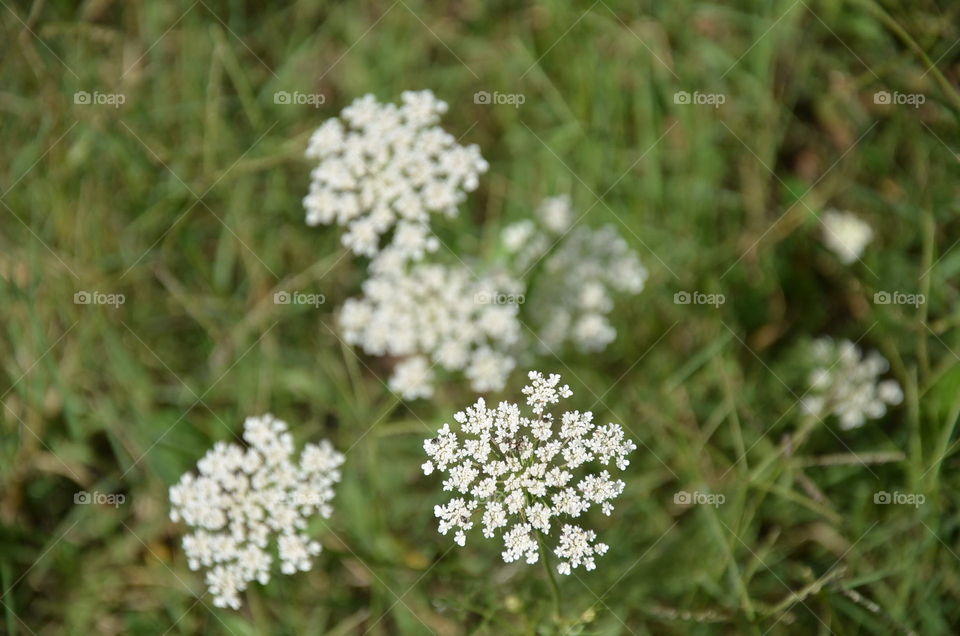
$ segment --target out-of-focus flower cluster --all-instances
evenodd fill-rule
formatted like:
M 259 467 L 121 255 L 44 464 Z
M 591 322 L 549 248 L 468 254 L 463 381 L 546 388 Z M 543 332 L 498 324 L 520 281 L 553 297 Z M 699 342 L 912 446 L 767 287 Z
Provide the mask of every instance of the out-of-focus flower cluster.
M 860 219 L 852 213 L 830 210 L 823 214 L 822 218 L 823 238 L 824 244 L 837 255 L 843 264 L 849 264 L 859 259 L 867 246 L 873 240 L 873 230 L 870 225 Z
M 243 437 L 249 447 L 219 441 L 197 464 L 198 476 L 188 472 L 170 489 L 171 519 L 193 527 L 195 531 L 183 537 L 183 547 L 191 570 L 206 568 L 206 583 L 217 606 L 237 609 L 241 606 L 240 595 L 254 579 L 264 585 L 269 581 L 273 559 L 270 541 L 274 539 L 283 574 L 309 570 L 321 546 L 306 533 L 308 519 L 316 514 L 328 519 L 332 511 L 330 503 L 334 496 L 333 485 L 340 481 L 340 470 L 344 457 L 325 440 L 318 445 L 306 444 L 297 463 L 292 458 L 294 444 L 286 423 L 268 415 L 246 418 Z
M 643 289 L 647 274 L 636 255 L 610 225 L 596 230 L 581 226 L 568 232 L 574 214 L 567 196 L 546 199 L 537 211 L 537 223 L 529 219 L 506 227 L 500 238 L 510 259 L 496 267 L 477 267 L 481 274 L 463 264 L 401 263 L 387 268 L 374 266 L 374 274 L 363 284 L 363 296 L 346 301 L 338 321 L 345 340 L 372 355 L 398 358 L 388 386 L 408 400 L 432 395 L 435 368 L 450 372 L 463 372 L 476 392 L 501 390 L 518 357 L 533 344 L 542 351 L 554 353 L 571 342 L 582 351 L 600 351 L 617 336 L 607 316 L 613 309 L 615 293 L 637 294 Z M 524 277 L 542 257 L 542 271 L 530 296 Z M 519 317 L 522 302 L 533 328 L 525 331 Z
M 523 273 L 542 259 L 543 272 L 526 300 L 540 349 L 552 352 L 571 342 L 581 351 L 592 352 L 603 350 L 617 335 L 607 316 L 614 308 L 614 293 L 636 294 L 642 291 L 648 274 L 636 254 L 611 224 L 597 229 L 581 226 L 570 229 L 574 214 L 569 197 L 559 196 L 546 199 L 536 211 L 540 228 L 531 220 L 521 221 L 505 228 L 502 235 L 502 241 L 507 251 L 515 255 L 513 267 Z
M 367 354 L 403 358 L 396 366 L 389 382 L 390 388 L 409 400 L 432 395 L 434 364 L 448 371 L 463 371 L 475 391 L 482 392 L 501 389 L 515 363 L 508 351 L 520 338 L 520 324 L 517 317 L 517 303 L 496 303 L 489 300 L 516 293 L 520 285 L 503 276 L 477 280 L 467 268 L 429 263 L 417 263 L 409 268 L 375 275 L 363 283 L 363 297 L 346 300 L 338 322 L 347 343 L 360 346 Z
M 568 196 L 547 198 L 534 217 L 507 227 L 501 236 L 507 261 L 486 263 L 458 254 L 447 260 L 427 256 L 440 245 L 430 226 L 432 212 L 452 215 L 488 167 L 476 146 L 462 147 L 436 124 L 448 106 L 429 91 L 403 93 L 401 105 L 383 104 L 368 94 L 319 127 L 310 140 L 306 156 L 319 160 L 305 202 L 308 225 L 335 223 L 347 229 L 342 240 L 354 253 L 372 257 L 362 296 L 345 302 L 338 321 L 345 340 L 370 354 L 394 359 L 389 387 L 407 400 L 432 396 L 435 370 L 463 373 L 477 392 L 500 390 L 520 357 L 534 346 L 549 353 L 571 342 L 584 351 L 602 351 L 617 335 L 608 318 L 615 293 L 639 293 L 648 275 L 637 257 L 612 227 L 572 229 L 573 210 Z M 542 266 L 533 298 L 526 298 L 529 270 Z M 530 334 L 524 330 L 519 305 L 529 301 Z
M 434 509 L 442 535 L 453 530 L 455 542 L 464 547 L 467 533 L 478 521 L 486 538 L 501 537 L 504 549 L 501 557 L 508 563 L 523 558 L 528 563 L 538 562 L 542 542 L 554 542 L 552 550 L 560 559 L 556 570 L 568 575 L 575 568 L 595 569 L 595 557 L 606 553 L 608 545 L 596 541 L 596 532 L 582 527 L 580 519 L 595 505 L 608 516 L 614 508 L 611 502 L 624 491 L 624 481 L 612 478 L 606 467 L 612 465 L 623 471 L 629 463 L 627 455 L 637 447 L 617 424 L 595 425 L 591 412 L 566 411 L 557 421 L 546 409 L 573 394 L 567 385 L 560 385 L 560 376 L 529 372 L 530 384 L 523 389 L 533 416 L 522 415 L 520 406 L 505 401 L 491 409 L 481 397 L 473 406 L 455 414 L 456 430 L 445 423 L 436 436 L 423 442 L 428 461 L 421 466 L 425 474 L 444 473 L 443 490 L 455 493 L 452 499 Z M 605 468 L 597 473 L 597 463 Z
M 422 258 L 425 252 L 436 249 L 437 244 L 429 229 L 429 215 L 433 213 L 457 214 L 457 206 L 478 184 L 478 177 L 489 168 L 476 146 L 460 146 L 454 137 L 436 125 L 448 106 L 430 91 L 404 91 L 401 105 L 379 103 L 372 94 L 358 99 L 341 112 L 341 117 L 328 120 L 312 134 L 306 156 L 320 161 L 311 174 L 310 192 L 304 199 L 308 225 L 335 223 L 347 229 L 341 241 L 356 254 L 371 257 L 381 255 L 394 263 Z M 383 246 L 385 234 L 393 233 L 388 245 Z
M 809 375 L 810 390 L 802 402 L 804 410 L 819 417 L 835 416 L 839 418 L 841 428 L 847 430 L 863 426 L 867 419 L 878 419 L 886 413 L 887 406 L 899 404 L 903 398 L 902 387 L 893 379 L 878 381 L 879 376 L 888 370 L 889 362 L 877 352 L 871 352 L 865 356 L 855 344 L 848 340 L 835 341 L 827 336 L 816 340 L 812 346 L 812 355 L 817 365 Z

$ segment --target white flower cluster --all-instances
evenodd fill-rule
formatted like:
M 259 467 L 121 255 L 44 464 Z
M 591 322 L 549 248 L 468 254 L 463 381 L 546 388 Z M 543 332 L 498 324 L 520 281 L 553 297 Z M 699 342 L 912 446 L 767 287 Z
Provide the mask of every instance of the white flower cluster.
M 573 394 L 567 385 L 559 386 L 560 376 L 529 372 L 530 384 L 523 389 L 534 416 L 526 418 L 517 404 L 505 402 L 490 410 L 483 399 L 455 416 L 462 438 L 445 423 L 436 436 L 423 442 L 428 461 L 421 466 L 427 476 L 436 470 L 447 474 L 442 488 L 457 494 L 445 504 L 434 507 L 441 535 L 453 530 L 455 543 L 465 546 L 467 532 L 473 528 L 478 515 L 484 537 L 493 538 L 500 532 L 504 548 L 501 556 L 508 564 L 521 558 L 532 564 L 539 560 L 541 543 L 549 540 L 553 527 L 559 528 L 559 539 L 553 551 L 561 559 L 556 570 L 567 575 L 575 568 L 595 569 L 594 557 L 606 553 L 608 545 L 596 541 L 596 533 L 572 522 L 597 504 L 607 516 L 613 509 L 612 501 L 624 491 L 624 481 L 612 479 L 607 469 L 596 473 L 593 464 L 598 463 L 605 467 L 612 463 L 622 471 L 629 463 L 627 455 L 637 447 L 617 424 L 595 425 L 592 412 L 565 411 L 557 423 L 546 408 Z
M 515 254 L 514 268 L 525 270 L 542 258 L 544 275 L 537 280 L 538 285 L 531 293 L 528 301 L 532 318 L 543 322 L 536 326 L 540 348 L 553 352 L 571 340 L 581 351 L 592 352 L 603 350 L 617 335 L 607 317 L 613 308 L 613 292 L 636 294 L 643 290 L 648 274 L 636 254 L 611 225 L 595 230 L 582 225 L 568 232 L 574 214 L 569 197 L 561 196 L 546 199 L 539 208 L 537 216 L 545 231 L 539 231 L 531 221 L 522 221 L 505 228 L 502 239 L 507 251 Z M 558 247 L 544 258 L 543 256 L 555 241 Z
M 286 423 L 268 415 L 246 418 L 243 437 L 249 446 L 245 449 L 238 445 L 219 442 L 198 462 L 198 476 L 188 472 L 170 489 L 171 519 L 193 527 L 194 531 L 183 538 L 183 547 L 192 571 L 207 567 L 206 582 L 217 606 L 238 609 L 241 604 L 239 595 L 253 579 L 265 585 L 269 580 L 273 556 L 267 547 L 274 536 L 282 573 L 287 574 L 310 570 L 312 557 L 321 551 L 321 545 L 306 534 L 307 519 L 316 513 L 327 519 L 332 511 L 329 503 L 334 498 L 333 485 L 340 481 L 340 467 L 345 458 L 325 440 L 318 445 L 309 444 L 304 447 L 297 464 L 290 459 L 295 447 Z
M 339 317 L 339 326 L 347 343 L 361 347 L 367 354 L 402 358 L 389 381 L 389 387 L 407 399 L 431 396 L 434 364 L 448 371 L 463 371 L 475 391 L 482 392 L 501 389 L 515 363 L 507 351 L 521 337 L 517 303 L 482 302 L 517 292 L 517 284 L 502 276 L 477 281 L 466 268 L 429 263 L 418 263 L 392 272 L 382 272 L 363 282 L 363 297 L 346 300 Z
M 867 245 L 871 242 L 873 235 L 872 227 L 851 213 L 831 210 L 824 213 L 822 218 L 823 240 L 826 246 L 835 253 L 844 264 L 849 264 L 859 259 Z
M 402 93 L 402 104 L 381 104 L 372 94 L 358 99 L 315 131 L 305 155 L 320 162 L 313 171 L 309 194 L 304 199 L 308 225 L 335 223 L 347 229 L 342 240 L 355 254 L 372 257 L 363 296 L 346 302 L 338 319 L 346 341 L 370 354 L 397 359 L 388 386 L 407 400 L 432 396 L 434 368 L 464 373 L 475 391 L 501 390 L 523 347 L 518 304 L 527 294 L 521 279 L 530 265 L 545 257 L 545 272 L 531 313 L 541 349 L 549 351 L 571 341 L 584 351 L 602 351 L 617 334 L 607 318 L 613 304 L 611 292 L 639 293 L 648 273 L 612 226 L 597 231 L 581 228 L 567 234 L 573 222 L 573 210 L 568 196 L 547 198 L 537 210 L 538 224 L 528 220 L 507 228 L 502 236 L 512 263 L 502 270 L 481 267 L 479 278 L 467 267 L 426 263 L 426 256 L 440 245 L 430 226 L 430 214 L 440 212 L 451 216 L 488 167 L 475 145 L 464 147 L 436 124 L 448 106 L 428 91 Z M 557 239 L 563 239 L 559 248 L 548 254 Z
M 308 225 L 335 223 L 347 229 L 341 241 L 356 254 L 375 258 L 380 252 L 392 262 L 416 260 L 438 247 L 429 230 L 429 214 L 440 212 L 454 216 L 466 193 L 478 186 L 478 177 L 489 168 L 476 145 L 463 146 L 436 124 L 448 105 L 426 90 L 403 92 L 401 105 L 379 103 L 372 94 L 358 99 L 341 112 L 341 117 L 328 120 L 312 134 L 306 156 L 320 161 L 311 174 L 310 192 L 304 199 Z M 382 245 L 385 235 L 393 228 L 392 239 L 387 246 Z
M 574 216 L 568 196 L 547 198 L 537 210 L 538 224 L 529 219 L 506 227 L 501 239 L 512 260 L 499 273 L 478 276 L 465 266 L 399 262 L 391 264 L 382 254 L 372 266 L 373 274 L 363 285 L 364 296 L 346 301 L 338 321 L 346 342 L 361 347 L 367 354 L 399 358 L 389 381 L 389 388 L 409 400 L 433 395 L 434 368 L 463 372 L 477 392 L 501 390 L 516 363 L 515 358 L 524 348 L 518 305 L 522 297 L 530 307 L 528 313 L 538 331 L 537 346 L 549 352 L 571 341 L 583 351 L 601 351 L 617 335 L 607 317 L 613 306 L 612 292 L 639 293 L 648 274 L 624 240 L 609 226 L 596 230 L 581 227 L 567 233 Z M 544 272 L 531 299 L 526 297 L 526 286 L 517 279 L 559 239 L 559 247 L 544 258 Z
M 827 336 L 814 341 L 812 349 L 813 356 L 818 366 L 810 373 L 810 397 L 804 398 L 803 409 L 822 418 L 833 414 L 839 418 L 841 428 L 845 430 L 861 427 L 867 419 L 878 419 L 886 413 L 887 405 L 898 405 L 904 397 L 901 388 L 895 380 L 876 381 L 879 376 L 888 370 L 889 362 L 877 352 L 872 352 L 865 356 L 855 344 L 848 340 L 835 341 Z

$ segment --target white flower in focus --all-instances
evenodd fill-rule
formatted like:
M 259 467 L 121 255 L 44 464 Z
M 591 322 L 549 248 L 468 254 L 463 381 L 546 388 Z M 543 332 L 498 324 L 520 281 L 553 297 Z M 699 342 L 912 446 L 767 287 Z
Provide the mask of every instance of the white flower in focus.
M 564 525 L 560 540 L 560 544 L 555 551 L 558 556 L 567 560 L 557 567 L 561 574 L 571 574 L 571 568 L 575 568 L 581 565 L 587 570 L 595 569 L 594 555 L 604 555 L 609 547 L 604 543 L 594 543 L 597 534 L 591 530 L 586 530 L 574 525 Z
M 479 175 L 489 168 L 476 145 L 463 147 L 449 134 L 436 125 L 448 106 L 428 91 L 402 93 L 402 105 L 380 104 L 372 94 L 359 99 L 343 110 L 339 119 L 328 120 L 313 133 L 305 155 L 320 162 L 312 171 L 309 194 L 303 200 L 308 225 L 335 223 L 347 229 L 341 241 L 356 254 L 374 258 L 382 251 L 385 236 L 393 229 L 389 257 L 393 261 L 419 260 L 425 252 L 437 250 L 437 242 L 429 233 L 429 216 L 435 212 L 454 216 L 466 193 L 476 189 Z
M 207 568 L 206 583 L 217 607 L 241 608 L 240 595 L 254 579 L 264 585 L 269 582 L 273 557 L 269 546 L 271 538 L 275 539 L 282 572 L 286 574 L 309 570 L 321 546 L 306 534 L 307 521 L 314 513 L 328 519 L 332 512 L 333 485 L 340 481 L 340 470 L 344 457 L 325 440 L 318 445 L 306 444 L 298 461 L 293 461 L 293 440 L 286 423 L 268 415 L 246 418 L 243 437 L 248 447 L 218 441 L 197 464 L 198 474 L 185 473 L 177 484 L 170 488 L 171 520 L 192 526 L 195 531 L 184 536 L 182 544 L 191 570 Z
M 560 560 L 556 570 L 564 575 L 581 566 L 589 570 L 595 567 L 594 557 L 606 553 L 608 545 L 596 542 L 596 533 L 580 525 L 585 514 L 595 505 L 608 516 L 613 509 L 612 501 L 624 491 L 624 481 L 612 479 L 608 470 L 596 471 L 596 464 L 625 469 L 629 463 L 627 455 L 637 447 L 617 424 L 596 426 L 591 412 L 564 412 L 558 422 L 547 409 L 572 395 L 568 385 L 560 385 L 560 376 L 529 372 L 530 384 L 522 390 L 533 416 L 522 415 L 519 405 L 503 402 L 490 410 L 482 397 L 472 406 L 454 415 L 458 431 L 445 423 L 436 436 L 423 442 L 428 461 L 421 466 L 427 476 L 437 471 L 445 475 L 443 490 L 454 494 L 446 504 L 434 506 L 440 533 L 445 535 L 453 530 L 455 543 L 464 547 L 467 533 L 479 522 L 484 538 L 501 537 L 504 549 L 501 557 L 508 563 L 522 559 L 535 564 L 540 558 L 540 540 L 549 543 Z
M 823 240 L 826 246 L 835 253 L 844 264 L 849 264 L 859 259 L 865 248 L 871 241 L 873 237 L 873 231 L 870 225 L 858 218 L 850 212 L 841 212 L 834 210 L 829 210 L 822 215 Z
M 404 358 L 395 368 L 388 385 L 407 399 L 426 397 L 432 394 L 432 374 L 428 371 L 434 365 L 447 371 L 460 371 L 466 375 L 475 391 L 484 392 L 501 389 L 515 364 L 510 351 L 521 335 L 517 303 L 492 303 L 495 298 L 521 293 L 518 283 L 501 276 L 477 280 L 467 268 L 428 263 L 416 263 L 408 267 L 377 273 L 363 283 L 364 296 L 346 301 L 339 317 L 339 326 L 346 342 L 360 347 L 369 355 Z
M 869 419 L 878 419 L 886 413 L 887 405 L 898 405 L 903 399 L 902 391 L 896 380 L 885 380 L 878 382 L 878 377 L 889 369 L 889 362 L 876 351 L 864 356 L 856 345 L 848 340 L 835 341 L 827 336 L 814 341 L 812 348 L 812 354 L 818 366 L 811 371 L 809 379 L 810 389 L 809 396 L 803 399 L 803 410 L 821 417 L 837 415 L 842 429 L 847 430 L 860 427 Z

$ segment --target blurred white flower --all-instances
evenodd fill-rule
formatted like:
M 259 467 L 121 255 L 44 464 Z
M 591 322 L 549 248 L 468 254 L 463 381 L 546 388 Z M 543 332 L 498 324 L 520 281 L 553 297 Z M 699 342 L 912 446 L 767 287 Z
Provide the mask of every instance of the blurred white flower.
M 358 346 L 370 355 L 406 358 L 395 367 L 389 386 L 407 399 L 429 396 L 432 389 L 432 375 L 428 370 L 433 364 L 447 371 L 463 371 L 475 391 L 482 392 L 501 389 L 515 364 L 510 351 L 521 335 L 516 302 L 496 302 L 500 299 L 519 296 L 520 288 L 516 282 L 501 276 L 485 278 L 478 281 L 467 268 L 429 263 L 417 263 L 409 267 L 380 272 L 363 282 L 363 297 L 347 300 L 340 314 L 339 325 L 347 343 Z
M 566 195 L 558 195 L 560 196 L 549 197 L 543 200 L 537 210 L 537 216 L 542 224 L 548 232 L 559 235 L 566 231 L 572 223 L 574 214 L 570 197 Z
M 625 469 L 629 463 L 627 455 L 637 447 L 617 424 L 596 426 L 591 412 L 566 411 L 557 422 L 547 409 L 573 394 L 567 385 L 560 385 L 560 376 L 529 372 L 530 384 L 522 390 L 534 416 L 521 415 L 521 406 L 502 401 L 495 409 L 488 409 L 482 397 L 464 411 L 456 413 L 457 431 L 445 423 L 436 436 L 423 442 L 428 461 L 421 466 L 424 474 L 444 473 L 443 490 L 457 494 L 445 504 L 434 506 L 440 533 L 454 532 L 454 542 L 464 547 L 467 533 L 479 521 L 484 538 L 494 538 L 500 533 L 504 548 L 501 556 L 507 563 L 522 559 L 531 564 L 540 559 L 540 540 L 552 543 L 553 527 L 559 529 L 554 552 L 561 559 L 556 569 L 563 575 L 580 566 L 589 570 L 595 567 L 594 556 L 605 554 L 608 545 L 594 542 L 597 534 L 569 521 L 580 518 L 596 504 L 606 516 L 614 510 L 611 501 L 623 493 L 624 481 L 612 479 L 607 469 L 597 472 L 596 464 Z
M 345 459 L 325 440 L 318 445 L 306 444 L 297 463 L 292 460 L 293 440 L 285 423 L 268 414 L 245 419 L 243 437 L 249 447 L 219 441 L 197 464 L 199 475 L 187 472 L 170 490 L 171 520 L 182 521 L 195 529 L 184 537 L 182 544 L 191 570 L 207 568 L 206 583 L 217 607 L 240 608 L 240 595 L 254 579 L 264 585 L 269 581 L 273 556 L 268 544 L 274 538 L 283 574 L 310 570 L 312 557 L 321 552 L 321 545 L 306 534 L 307 519 L 315 513 L 329 519 L 334 485 L 341 480 L 339 468 Z
M 557 349 L 570 341 L 584 352 L 602 351 L 617 335 L 607 317 L 614 307 L 613 295 L 617 293 L 633 295 L 638 294 L 644 287 L 648 274 L 637 256 L 612 226 L 605 226 L 597 230 L 581 227 L 574 229 L 544 261 L 544 284 L 531 295 L 531 315 L 545 319 L 539 326 L 541 346 L 548 351 Z
M 308 225 L 335 223 L 347 229 L 341 241 L 356 254 L 375 258 L 384 247 L 384 237 L 394 228 L 389 246 L 391 259 L 403 261 L 422 258 L 423 253 L 437 249 L 437 242 L 429 232 L 429 214 L 434 213 L 455 214 L 466 193 L 476 189 L 479 175 L 489 168 L 476 145 L 463 147 L 449 134 L 436 125 L 448 105 L 428 91 L 403 92 L 401 105 L 379 103 L 373 95 L 357 99 L 336 118 L 328 120 L 313 133 L 305 156 L 320 161 L 311 174 L 310 192 L 303 200 Z
M 536 219 L 540 227 L 531 220 L 520 221 L 507 226 L 501 233 L 501 242 L 510 257 L 509 269 L 515 277 L 520 277 L 541 262 L 544 275 L 536 277 L 533 288 L 528 291 L 526 303 L 539 350 L 546 353 L 558 352 L 568 341 L 584 352 L 601 351 L 615 339 L 616 331 L 607 317 L 614 307 L 614 293 L 637 294 L 643 290 L 648 273 L 635 253 L 613 227 L 609 225 L 596 230 L 582 225 L 570 230 L 574 215 L 569 196 L 547 198 L 537 209 Z
M 859 259 L 865 248 L 871 241 L 873 237 L 873 231 L 870 225 L 861 220 L 851 213 L 829 210 L 822 215 L 823 240 L 826 246 L 835 253 L 844 264 L 849 264 Z
M 835 341 L 827 336 L 816 340 L 812 347 L 813 357 L 818 366 L 811 371 L 809 379 L 810 389 L 802 404 L 805 411 L 823 418 L 833 414 L 839 418 L 841 428 L 847 430 L 863 426 L 867 419 L 878 419 L 886 413 L 887 405 L 898 405 L 904 397 L 901 388 L 895 380 L 878 381 L 878 377 L 889 369 L 889 362 L 877 352 L 872 352 L 865 356 L 855 344 L 848 340 Z
M 400 394 L 407 399 L 428 398 L 434 393 L 432 384 L 433 376 L 428 360 L 422 356 L 413 356 L 398 363 L 394 369 L 389 385 L 390 390 Z
M 506 249 L 510 253 L 516 253 L 525 248 L 536 235 L 537 229 L 533 221 L 529 220 L 525 220 L 508 225 L 502 232 L 502 241 Z

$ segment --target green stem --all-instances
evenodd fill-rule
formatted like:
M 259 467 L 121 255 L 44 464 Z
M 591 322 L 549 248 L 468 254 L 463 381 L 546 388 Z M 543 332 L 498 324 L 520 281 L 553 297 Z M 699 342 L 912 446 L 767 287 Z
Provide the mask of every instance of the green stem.
M 559 586 L 553 570 L 552 564 L 544 542 L 542 533 L 537 529 L 536 534 L 541 556 L 541 561 L 545 570 L 550 585 L 554 608 L 554 620 L 559 622 L 561 617 L 561 598 Z
M 923 221 L 922 259 L 924 269 L 920 279 L 921 291 L 925 299 L 930 297 L 931 277 L 930 273 L 934 266 L 933 257 L 935 241 L 936 224 L 931 205 L 924 206 Z M 920 384 L 928 387 L 931 374 L 928 347 L 929 330 L 927 326 L 929 306 L 925 301 L 919 309 L 919 321 L 923 328 L 917 328 L 918 336 L 918 354 L 920 365 Z
M 791 452 L 795 454 L 807 439 L 812 431 L 822 420 L 812 415 L 806 415 L 802 421 L 797 431 L 793 433 L 790 439 L 791 448 Z M 751 481 L 755 481 L 764 475 L 766 470 L 775 462 L 783 457 L 786 453 L 786 447 L 782 447 L 778 450 L 770 455 L 753 470 L 751 477 Z M 781 462 L 780 467 L 782 469 L 786 465 L 785 462 Z

